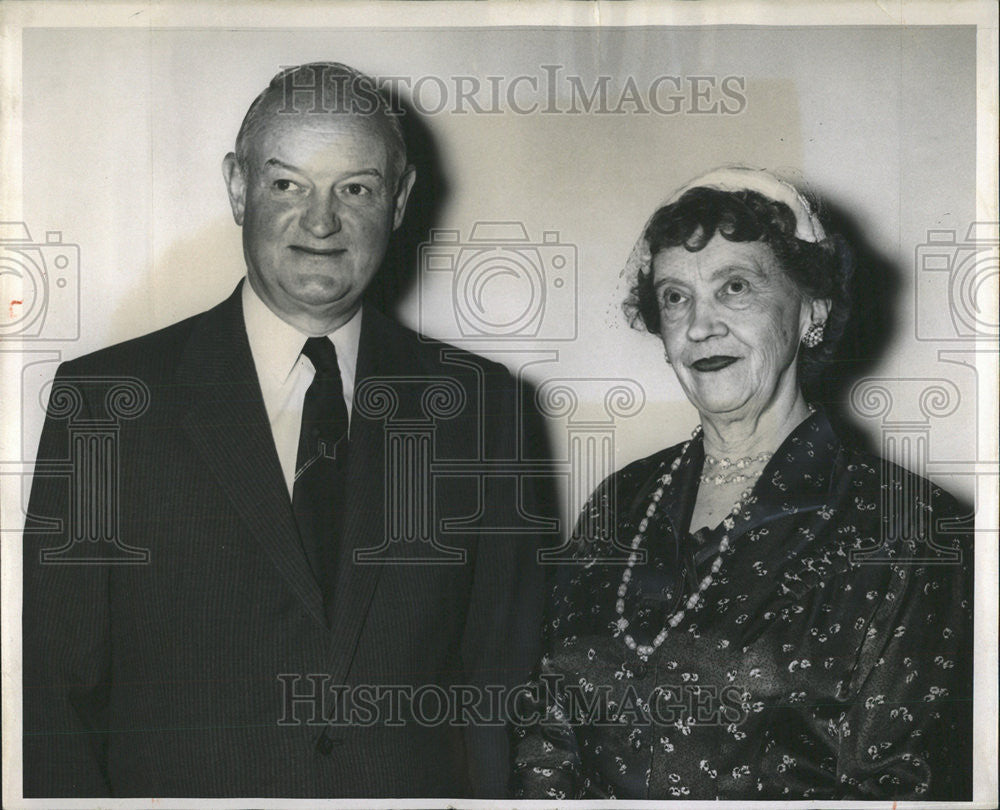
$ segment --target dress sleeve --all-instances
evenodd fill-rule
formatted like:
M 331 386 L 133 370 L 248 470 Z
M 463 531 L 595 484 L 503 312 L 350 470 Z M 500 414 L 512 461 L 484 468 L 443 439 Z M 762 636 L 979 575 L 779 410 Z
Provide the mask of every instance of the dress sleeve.
M 601 753 L 600 746 L 581 746 L 577 730 L 586 735 L 590 719 L 583 716 L 578 701 L 571 699 L 571 690 L 582 684 L 581 678 L 601 682 L 613 676 L 602 669 L 600 653 L 592 660 L 588 644 L 579 643 L 583 637 L 597 637 L 594 643 L 621 644 L 613 639 L 607 610 L 603 609 L 609 585 L 607 561 L 622 557 L 622 547 L 614 538 L 631 538 L 635 531 L 635 502 L 666 463 L 659 457 L 635 462 L 605 479 L 591 494 L 574 528 L 563 562 L 549 567 L 546 589 L 543 654 L 514 726 L 516 749 L 512 782 L 513 797 L 527 799 L 601 799 L 614 798 L 595 771 Z M 620 574 L 620 567 L 615 567 L 615 580 Z
M 942 559 L 931 563 L 901 560 L 890 564 L 890 582 L 883 594 L 869 593 L 858 597 L 877 602 L 847 689 L 854 695 L 849 709 L 840 718 L 837 775 L 843 798 L 947 800 L 971 800 L 972 678 L 972 541 L 968 534 L 953 546 L 960 554 L 959 560 Z
M 529 721 L 515 726 L 516 751 L 512 783 L 513 799 L 581 799 L 581 763 L 575 732 L 568 717 L 557 686 L 558 677 L 547 655 L 542 657 L 537 677 L 529 686 L 529 697 L 524 703 L 520 719 Z

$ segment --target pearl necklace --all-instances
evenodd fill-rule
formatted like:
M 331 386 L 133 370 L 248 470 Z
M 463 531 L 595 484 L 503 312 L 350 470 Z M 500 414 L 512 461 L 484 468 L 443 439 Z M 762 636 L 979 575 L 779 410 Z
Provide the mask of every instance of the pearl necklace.
M 709 475 L 703 472 L 699 476 L 699 482 L 701 483 L 719 486 L 726 484 L 739 482 L 758 478 L 763 470 L 763 464 L 761 467 L 753 472 L 738 472 L 726 474 L 720 473 Z
M 727 457 L 717 459 L 709 454 L 705 455 L 704 467 L 718 466 L 721 469 L 727 469 L 731 467 L 742 469 L 751 465 L 751 464 L 769 461 L 773 456 L 773 452 L 769 451 L 765 451 L 753 456 L 747 456 L 733 460 Z
M 661 476 L 631 544 L 631 551 L 617 592 L 616 611 L 618 617 L 616 625 L 620 633 L 624 633 L 624 642 L 629 649 L 636 652 L 643 661 L 648 660 L 649 656 L 664 643 L 670 629 L 681 623 L 687 611 L 696 606 L 704 592 L 709 588 L 722 565 L 723 556 L 730 550 L 729 532 L 735 527 L 735 518 L 750 499 L 751 489 L 745 490 L 722 523 L 726 531 L 719 544 L 719 552 L 712 564 L 710 571 L 700 582 L 696 591 L 686 600 L 684 608 L 675 612 L 653 640 L 652 645 L 641 645 L 626 631 L 630 623 L 625 617 L 625 597 L 635 564 L 638 558 L 638 549 L 642 542 L 650 519 L 654 514 L 665 489 L 672 481 L 673 476 L 685 455 L 690 444 L 688 440 L 668 471 Z M 693 441 L 700 432 L 700 425 L 691 436 Z

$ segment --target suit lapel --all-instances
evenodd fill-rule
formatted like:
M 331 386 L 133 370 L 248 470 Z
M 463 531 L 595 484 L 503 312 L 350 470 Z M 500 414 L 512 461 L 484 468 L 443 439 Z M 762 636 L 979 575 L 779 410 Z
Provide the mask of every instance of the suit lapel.
M 383 542 L 386 527 L 385 504 L 385 420 L 365 418 L 358 405 L 357 393 L 364 381 L 373 377 L 399 374 L 404 367 L 398 359 L 401 336 L 389 321 L 376 310 L 366 306 L 363 312 L 355 386 L 355 399 L 351 414 L 348 493 L 339 560 L 338 575 L 331 612 L 332 640 L 332 674 L 335 682 L 342 682 L 346 675 L 383 566 L 378 563 L 359 563 L 355 561 L 355 552 L 374 549 Z
M 183 418 L 183 427 L 208 469 L 212 472 L 255 538 L 310 614 L 321 623 L 325 622 L 321 594 L 301 547 L 248 342 L 243 317 L 241 293 L 243 281 L 228 299 L 201 317 L 190 338 L 178 369 L 178 384 L 191 403 Z

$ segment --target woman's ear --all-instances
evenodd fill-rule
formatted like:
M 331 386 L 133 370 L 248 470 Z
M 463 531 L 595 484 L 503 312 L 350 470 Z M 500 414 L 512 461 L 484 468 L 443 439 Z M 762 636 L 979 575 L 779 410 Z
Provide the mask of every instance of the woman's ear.
M 814 299 L 805 299 L 801 308 L 800 325 L 800 340 L 805 336 L 806 332 L 814 325 L 819 324 L 823 324 L 827 321 L 832 304 L 831 299 L 821 298 Z
M 828 320 L 833 300 L 826 298 L 821 299 L 812 299 L 810 306 L 812 323 L 824 323 Z

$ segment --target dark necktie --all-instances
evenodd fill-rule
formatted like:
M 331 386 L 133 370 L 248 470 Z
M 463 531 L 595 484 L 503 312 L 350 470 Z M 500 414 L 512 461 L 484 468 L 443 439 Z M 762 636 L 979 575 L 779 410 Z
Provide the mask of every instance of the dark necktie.
M 293 491 L 293 509 L 305 551 L 327 605 L 332 595 L 335 579 L 339 535 L 343 510 L 348 440 L 348 416 L 335 349 L 328 337 L 306 339 L 302 352 L 312 362 L 316 375 L 305 393 Z

